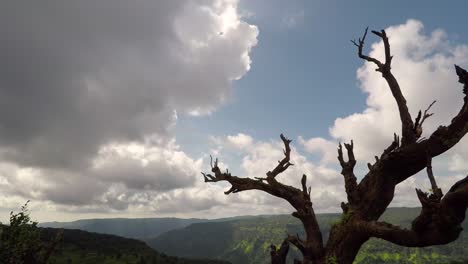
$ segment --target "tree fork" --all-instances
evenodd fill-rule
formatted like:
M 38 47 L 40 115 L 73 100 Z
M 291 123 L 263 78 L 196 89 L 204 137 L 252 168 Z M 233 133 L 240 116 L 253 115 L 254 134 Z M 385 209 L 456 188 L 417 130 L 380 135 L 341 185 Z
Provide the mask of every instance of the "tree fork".
M 249 190 L 260 190 L 288 201 L 296 211 L 292 215 L 302 221 L 306 235 L 305 239 L 290 234 L 284 239 L 279 249 L 271 245 L 271 262 L 275 264 L 285 264 L 290 244 L 295 245 L 303 255 L 303 259 L 293 262 L 305 264 L 322 264 L 329 263 L 352 264 L 362 244 L 372 237 L 380 238 L 399 245 L 410 247 L 422 247 L 449 243 L 458 238 L 468 205 L 468 176 L 454 184 L 444 196 L 437 185 L 432 170 L 432 159 L 453 147 L 468 131 L 468 72 L 455 64 L 455 71 L 463 87 L 464 101 L 462 108 L 447 126 L 440 126 L 427 138 L 420 139 L 424 121 L 434 114 L 428 112 L 435 100 L 422 114 L 420 110 L 414 122 L 408 110 L 405 98 L 395 77 L 391 71 L 391 62 L 393 58 L 390 48 L 389 39 L 384 30 L 371 32 L 382 40 L 385 51 L 385 62 L 363 54 L 364 43 L 368 29 L 366 29 L 362 38 L 352 42 L 358 49 L 358 57 L 366 61 L 377 65 L 377 70 L 386 81 L 397 104 L 402 127 L 401 138 L 395 133 L 393 142 L 379 156 L 375 156 L 375 164 L 368 163 L 369 171 L 358 184 L 354 171 L 356 161 L 353 150 L 354 143 L 344 144 L 349 161 L 345 161 L 342 144 L 338 148 L 338 160 L 342 168 L 347 201 L 341 204 L 343 211 L 340 221 L 332 226 L 327 243 L 323 245 L 322 234 L 316 218 L 311 199 L 311 188 L 307 186 L 307 175 L 301 177 L 301 189 L 286 185 L 276 180 L 276 176 L 293 166 L 290 160 L 291 149 L 290 145 L 291 141 L 281 134 L 281 139 L 284 145 L 284 158 L 271 170 L 266 173 L 266 177 L 245 178 L 231 175 L 228 171 L 222 172 L 218 165 L 217 159 L 211 161 L 211 170 L 213 174 L 203 174 L 205 182 L 225 181 L 231 184 L 231 188 L 225 192 L 226 195 Z M 429 194 L 417 189 L 417 196 L 422 205 L 421 213 L 413 222 L 411 229 L 406 229 L 378 220 L 393 199 L 396 185 L 419 172 L 425 168 L 431 183 L 433 193 Z

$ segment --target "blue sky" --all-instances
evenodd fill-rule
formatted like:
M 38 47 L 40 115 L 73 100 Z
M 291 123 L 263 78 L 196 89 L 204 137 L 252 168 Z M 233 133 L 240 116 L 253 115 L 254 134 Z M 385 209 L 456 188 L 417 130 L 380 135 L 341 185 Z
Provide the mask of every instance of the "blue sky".
M 279 134 L 283 133 L 293 140 L 292 167 L 278 179 L 285 183 L 298 186 L 301 174 L 306 173 L 312 187 L 312 197 L 317 212 L 336 212 L 344 198 L 343 181 L 336 157 L 337 143 L 354 140 L 358 166 L 355 171 L 359 180 L 366 172 L 366 165 L 389 144 L 400 126 L 395 103 L 385 83 L 370 65 L 359 59 L 350 40 L 360 38 L 365 28 L 387 30 L 393 54 L 392 69 L 400 83 L 412 115 L 427 107 L 435 98 L 434 115 L 425 124 L 423 135 L 427 135 L 441 124 L 446 124 L 461 106 L 461 91 L 453 70 L 453 63 L 468 68 L 467 1 L 381 1 L 179 0 L 143 0 L 130 3 L 126 0 L 72 1 L 45 0 L 40 2 L 11 1 L 0 9 L 0 34 L 4 37 L 0 47 L 0 75 L 0 220 L 8 219 L 8 211 L 19 208 L 28 199 L 37 220 L 44 221 L 99 217 L 222 217 L 245 214 L 290 213 L 290 205 L 258 192 L 244 192 L 234 195 L 224 195 L 227 184 L 204 184 L 200 172 L 209 170 L 209 155 L 219 157 L 223 166 L 239 176 L 262 177 L 282 156 Z M 468 172 L 468 139 L 463 139 L 457 146 L 434 161 L 434 170 L 444 190 Z M 399 185 L 392 206 L 418 206 L 413 188 L 430 188 L 423 172 Z M 382 57 L 382 47 L 379 39 L 369 33 L 365 49 L 371 56 Z
M 365 109 L 366 96 L 359 88 L 356 76 L 357 70 L 364 62 L 357 58 L 356 51 L 350 40 L 360 37 L 367 26 L 374 30 L 379 30 L 394 25 L 403 24 L 409 19 L 417 19 L 423 23 L 425 33 L 441 28 L 446 31 L 451 42 L 468 43 L 468 35 L 464 34 L 468 20 L 463 8 L 467 5 L 466 1 L 453 1 L 449 4 L 439 1 L 361 1 L 358 3 L 350 1 L 304 1 L 254 0 L 240 2 L 240 9 L 251 15 L 245 20 L 259 27 L 258 43 L 251 53 L 252 62 L 250 71 L 238 81 L 234 83 L 233 95 L 229 102 L 211 115 L 202 117 L 180 116 L 177 127 L 177 137 L 183 148 L 192 153 L 203 151 L 206 144 L 206 135 L 228 135 L 242 132 L 263 140 L 272 138 L 276 139 L 281 132 L 293 138 L 298 136 L 311 137 L 329 137 L 329 128 L 337 118 Z M 290 19 L 297 20 L 294 25 L 285 25 L 285 20 Z M 368 45 L 378 40 L 373 36 L 368 36 Z

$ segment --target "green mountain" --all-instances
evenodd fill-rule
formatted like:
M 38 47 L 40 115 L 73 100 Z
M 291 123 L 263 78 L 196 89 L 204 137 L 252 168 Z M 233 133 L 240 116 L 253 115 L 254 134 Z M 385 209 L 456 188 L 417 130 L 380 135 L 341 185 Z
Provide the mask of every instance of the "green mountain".
M 223 261 L 203 259 L 198 260 L 174 257 L 159 253 L 153 249 L 149 247 L 143 242 L 139 240 L 120 237 L 112 235 L 92 233 L 80 230 L 76 230 L 64 229 L 63 238 L 57 249 L 54 252 L 50 260 L 50 264 L 123 264 L 229 264 L 229 262 Z M 47 228 L 41 228 L 41 238 L 45 241 L 49 241 L 55 237 L 59 229 Z
M 237 217 L 222 218 L 213 220 L 192 218 L 188 219 L 174 218 L 114 218 L 92 219 L 85 219 L 69 222 L 45 222 L 38 225 L 40 227 L 75 229 L 105 234 L 110 234 L 128 238 L 143 239 L 153 238 L 168 231 L 183 228 L 193 223 L 208 222 L 218 222 L 249 218 L 253 216 L 235 216 Z
M 119 218 L 112 218 L 110 219 L 91 219 L 79 220 L 71 222 L 48 222 L 39 224 L 40 227 L 62 228 L 71 229 L 78 229 L 91 232 L 95 232 L 105 234 L 111 234 L 124 237 L 141 239 L 158 236 L 158 235 L 171 230 L 183 228 L 193 223 L 208 221 L 204 219 L 190 219 L 168 218 L 137 218 L 133 219 Z
M 161 252 L 171 255 L 193 258 L 213 258 L 227 260 L 235 264 L 246 264 L 269 263 L 269 244 L 275 244 L 279 245 L 287 234 L 303 234 L 302 226 L 298 220 L 288 215 L 275 215 L 273 216 L 260 216 L 221 222 L 208 222 L 191 224 L 185 228 L 169 231 L 155 238 L 147 240 L 148 245 Z M 363 245 L 362 249 L 356 259 L 356 263 L 449 263 L 453 261 L 462 261 L 468 257 L 468 231 L 463 231 L 459 239 L 448 245 L 423 248 L 408 248 L 397 246 L 382 240 L 372 239 Z M 419 214 L 420 208 L 391 208 L 382 216 L 383 220 L 406 227 L 410 226 L 413 219 Z M 322 214 L 317 217 L 326 240 L 331 225 L 339 219 L 340 214 Z M 288 264 L 294 257 L 300 256 L 296 250 L 292 250 Z M 466 220 L 463 225 L 464 229 L 468 229 L 468 223 Z

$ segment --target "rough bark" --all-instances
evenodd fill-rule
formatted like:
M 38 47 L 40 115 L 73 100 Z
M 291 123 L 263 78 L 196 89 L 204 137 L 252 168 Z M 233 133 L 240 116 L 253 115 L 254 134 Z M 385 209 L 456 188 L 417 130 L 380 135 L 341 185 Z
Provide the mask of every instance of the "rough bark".
M 275 177 L 293 165 L 290 161 L 290 140 L 281 135 L 281 139 L 285 147 L 284 157 L 273 170 L 267 172 L 266 176 L 253 179 L 234 176 L 227 171 L 222 173 L 216 160 L 211 162 L 212 174 L 203 174 L 205 182 L 227 181 L 232 186 L 225 194 L 251 190 L 260 190 L 288 201 L 296 211 L 291 214 L 300 219 L 304 227 L 306 236 L 302 239 L 298 236 L 288 235 L 279 249 L 271 246 L 271 262 L 277 264 L 285 263 L 290 244 L 294 245 L 303 254 L 303 259 L 294 263 L 352 263 L 363 243 L 374 236 L 402 246 L 413 247 L 423 247 L 450 243 L 458 238 L 468 205 L 468 176 L 453 185 L 445 195 L 437 185 L 432 169 L 432 159 L 453 147 L 468 131 L 468 72 L 458 66 L 454 66 L 459 80 L 463 84 L 464 102 L 460 111 L 447 126 L 441 126 L 426 139 L 420 139 L 424 121 L 433 114 L 428 112 L 435 101 L 422 114 L 420 110 L 414 122 L 406 104 L 406 100 L 395 77 L 391 71 L 391 56 L 389 40 L 384 30 L 371 32 L 383 40 L 386 61 L 382 62 L 363 53 L 364 42 L 367 35 L 367 28 L 362 38 L 357 41 L 352 41 L 358 48 L 358 57 L 375 65 L 386 81 L 397 104 L 402 127 L 401 138 L 395 134 L 393 142 L 386 148 L 380 156 L 376 156 L 374 164 L 368 164 L 369 171 L 358 184 L 354 171 L 356 161 L 353 150 L 353 141 L 344 144 L 348 158 L 345 160 L 341 143 L 338 149 L 338 160 L 342 168 L 347 201 L 342 203 L 343 214 L 339 222 L 332 226 L 327 243 L 323 244 L 322 235 L 313 208 L 306 175 L 301 178 L 302 190 L 278 182 Z M 422 208 L 419 216 L 413 220 L 411 229 L 405 229 L 378 220 L 393 199 L 396 185 L 424 169 L 425 167 L 432 187 L 431 195 L 416 188 L 416 194 L 421 203 Z

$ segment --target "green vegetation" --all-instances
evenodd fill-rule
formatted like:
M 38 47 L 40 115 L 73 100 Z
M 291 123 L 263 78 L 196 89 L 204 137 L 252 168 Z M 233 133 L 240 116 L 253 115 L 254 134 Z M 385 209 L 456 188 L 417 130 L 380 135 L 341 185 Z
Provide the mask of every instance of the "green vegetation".
M 350 218 L 353 214 L 354 213 L 353 210 L 349 209 L 347 213 L 341 215 L 337 220 L 332 223 L 332 226 L 338 226 L 342 224 L 345 224 Z
M 153 239 L 148 240 L 149 245 L 159 251 L 171 255 L 193 258 L 199 258 L 204 257 L 209 258 L 224 259 L 236 264 L 264 264 L 269 263 L 269 245 L 283 240 L 287 233 L 303 235 L 302 224 L 295 218 L 288 215 L 277 215 L 275 216 L 261 216 L 214 223 L 214 222 L 193 224 L 185 228 L 167 232 Z M 458 240 L 447 245 L 422 248 L 409 248 L 397 246 L 383 240 L 373 239 L 364 244 L 356 259 L 355 264 L 380 263 L 406 263 L 411 264 L 434 263 L 462 263 L 468 257 L 468 231 L 463 231 Z M 385 221 L 409 228 L 412 220 L 419 214 L 420 208 L 390 208 L 382 217 Z M 326 239 L 332 224 L 346 221 L 346 217 L 339 214 L 323 214 L 318 216 L 318 220 Z M 295 247 L 291 247 L 287 263 L 293 263 L 293 258 L 300 258 L 300 254 L 296 251 Z M 468 230 L 468 223 L 466 220 L 463 225 L 464 229 Z M 328 259 L 329 263 L 334 263 L 332 259 Z
M 208 221 L 203 219 L 189 219 L 167 218 L 144 218 L 136 219 L 114 218 L 112 219 L 87 219 L 70 222 L 48 222 L 39 224 L 40 227 L 64 228 L 69 229 L 78 229 L 90 232 L 96 232 L 104 234 L 110 234 L 130 238 L 142 239 L 156 236 L 168 231 L 185 227 L 193 223 Z
M 0 259 L 1 263 L 12 264 L 21 264 L 25 263 L 34 264 L 46 263 L 54 244 L 57 242 L 57 234 L 48 241 L 50 243 L 44 243 L 41 239 L 41 233 L 36 222 L 31 221 L 27 207 L 29 201 L 24 205 L 22 206 L 19 213 L 10 212 L 10 221 L 9 225 L 0 225 Z
M 92 233 L 79 230 L 71 230 L 65 229 L 63 235 L 63 241 L 59 245 L 48 263 L 53 264 L 94 264 L 98 263 L 107 264 L 198 264 L 229 264 L 229 262 L 205 259 L 195 260 L 173 257 L 161 254 L 147 246 L 144 242 L 134 239 L 124 238 L 112 235 Z M 42 231 L 42 239 L 47 241 L 54 237 L 58 230 L 51 228 L 44 228 Z
M 52 264 L 145 264 L 229 264 L 229 262 L 223 261 L 204 259 L 195 260 L 168 256 L 160 253 L 149 247 L 143 242 L 139 240 L 124 238 L 112 235 L 92 233 L 80 230 L 76 230 L 48 228 L 41 228 L 37 227 L 37 223 L 30 220 L 29 214 L 26 203 L 18 214 L 11 212 L 9 225 L 0 225 L 0 264 L 43 264 L 47 263 Z
M 326 264 L 338 264 L 336 256 L 331 256 L 333 257 L 328 257 L 326 260 Z

